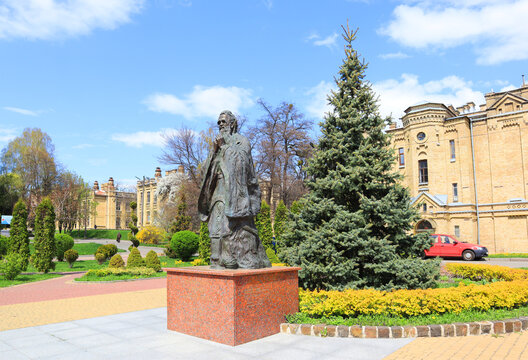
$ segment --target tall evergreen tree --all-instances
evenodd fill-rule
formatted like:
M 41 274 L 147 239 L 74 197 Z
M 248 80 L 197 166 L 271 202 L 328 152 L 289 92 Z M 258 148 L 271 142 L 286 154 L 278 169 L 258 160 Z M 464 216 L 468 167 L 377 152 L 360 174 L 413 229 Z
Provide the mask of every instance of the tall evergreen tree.
M 37 207 L 35 213 L 35 233 L 34 240 L 35 252 L 32 258 L 32 263 L 38 271 L 47 273 L 51 269 L 55 269 L 55 263 L 52 261 L 56 253 L 54 236 L 55 232 L 55 212 L 51 200 L 46 196 Z
M 22 258 L 22 270 L 25 271 L 28 266 L 30 253 L 29 244 L 29 236 L 27 228 L 27 223 L 28 211 L 25 202 L 21 199 L 14 205 L 13 215 L 10 232 L 8 253 L 18 253 Z
M 183 187 L 180 191 L 180 198 L 178 202 L 176 215 L 174 220 L 171 225 L 169 232 L 173 234 L 180 231 L 190 230 L 191 226 L 191 217 L 187 213 L 187 204 L 186 200 L 185 191 Z
M 208 263 L 210 262 L 211 250 L 211 243 L 209 235 L 208 225 L 207 222 L 201 222 L 199 238 L 199 257 L 204 260 Z
M 256 215 L 256 226 L 258 231 L 259 237 L 265 249 L 272 247 L 272 241 L 273 233 L 271 221 L 270 207 L 265 200 L 262 200 L 260 212 Z
M 281 200 L 278 205 L 275 211 L 274 218 L 273 228 L 275 237 L 276 249 L 280 247 L 283 241 L 282 238 L 284 232 L 285 226 L 286 221 L 288 216 L 288 210 L 286 206 L 282 200 Z
M 351 45 L 357 35 L 343 26 L 345 43 L 345 57 L 335 80 L 338 89 L 329 95 L 329 102 L 333 109 L 321 123 L 322 133 L 316 152 L 308 167 L 308 172 L 311 177 L 307 183 L 310 193 L 302 204 L 301 212 L 293 217 L 293 221 L 284 236 L 284 247 L 278 256 L 291 265 L 301 266 L 300 283 L 304 288 L 316 289 L 372 288 L 383 289 L 412 288 L 423 288 L 431 286 L 438 271 L 438 261 L 422 261 L 419 257 L 424 249 L 430 246 L 427 236 L 413 236 L 409 234 L 413 222 L 419 218 L 415 208 L 411 207 L 408 191 L 400 185 L 400 176 L 391 169 L 395 159 L 388 135 L 383 130 L 387 121 L 379 115 L 377 100 L 368 82 L 364 80 L 367 66 Z

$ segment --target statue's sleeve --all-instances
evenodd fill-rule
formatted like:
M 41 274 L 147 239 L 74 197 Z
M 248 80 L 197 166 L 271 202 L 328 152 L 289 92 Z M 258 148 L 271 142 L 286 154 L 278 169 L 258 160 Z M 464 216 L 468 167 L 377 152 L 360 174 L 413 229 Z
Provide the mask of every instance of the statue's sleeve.
M 209 210 L 210 202 L 214 192 L 213 175 L 213 162 L 214 154 L 211 153 L 208 157 L 205 163 L 203 168 L 202 181 L 198 203 L 198 209 L 201 221 L 207 221 L 209 214 Z

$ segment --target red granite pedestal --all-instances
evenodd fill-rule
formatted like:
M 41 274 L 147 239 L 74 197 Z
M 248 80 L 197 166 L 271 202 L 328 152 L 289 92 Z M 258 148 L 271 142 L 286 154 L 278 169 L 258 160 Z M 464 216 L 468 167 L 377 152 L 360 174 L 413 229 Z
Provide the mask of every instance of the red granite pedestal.
M 298 272 L 301 268 L 293 267 L 277 267 L 249 270 L 213 270 L 207 266 L 178 268 L 167 269 L 167 327 L 171 330 L 225 344 L 235 346 L 280 332 L 280 324 L 284 322 L 284 316 L 298 311 Z

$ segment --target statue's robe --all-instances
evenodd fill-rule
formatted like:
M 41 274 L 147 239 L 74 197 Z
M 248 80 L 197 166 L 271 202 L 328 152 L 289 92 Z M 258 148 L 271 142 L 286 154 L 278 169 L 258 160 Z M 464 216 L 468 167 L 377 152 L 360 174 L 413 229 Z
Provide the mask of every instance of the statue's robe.
M 204 174 L 199 199 L 198 208 L 202 221 L 207 221 L 212 242 L 214 237 L 220 239 L 220 254 L 214 253 L 219 250 L 212 246 L 212 261 L 219 255 L 219 266 L 230 268 L 259 268 L 271 266 L 259 238 L 254 222 L 254 217 L 259 213 L 261 202 L 261 195 L 251 156 L 251 148 L 248 140 L 242 135 L 236 133 L 226 137 L 225 142 L 216 153 L 211 152 L 203 168 Z

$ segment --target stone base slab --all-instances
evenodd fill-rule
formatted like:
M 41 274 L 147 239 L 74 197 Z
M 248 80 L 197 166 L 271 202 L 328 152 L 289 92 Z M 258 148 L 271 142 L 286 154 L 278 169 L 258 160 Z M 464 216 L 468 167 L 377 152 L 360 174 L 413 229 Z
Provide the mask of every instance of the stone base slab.
M 215 270 L 204 266 L 167 269 L 167 329 L 229 345 L 234 346 L 275 334 L 280 331 L 280 324 L 285 320 L 285 315 L 298 312 L 298 272 L 301 268 L 293 267 L 276 267 L 261 269 Z

